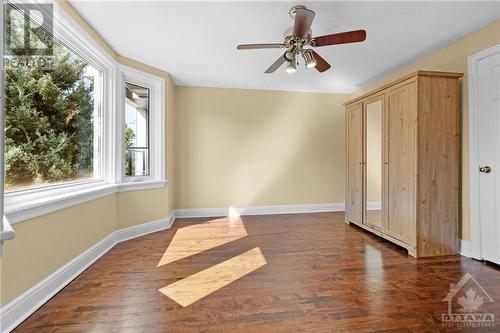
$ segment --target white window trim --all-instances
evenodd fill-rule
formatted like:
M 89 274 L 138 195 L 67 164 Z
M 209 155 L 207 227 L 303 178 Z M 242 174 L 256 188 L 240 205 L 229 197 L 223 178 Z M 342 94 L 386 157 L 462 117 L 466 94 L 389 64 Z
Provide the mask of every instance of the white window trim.
M 161 184 L 165 184 L 165 98 L 165 80 L 157 76 L 137 70 L 127 66 L 120 65 L 120 69 L 122 74 L 122 95 L 125 88 L 125 82 L 149 89 L 150 93 L 149 128 L 149 159 L 150 175 L 133 177 L 125 176 L 124 171 L 125 155 L 123 134 L 125 129 L 124 113 L 125 107 L 125 100 L 122 96 L 121 111 L 119 116 L 120 134 L 117 138 L 120 140 L 120 149 L 121 153 L 119 157 L 120 167 L 121 182 L 128 190 L 136 187 L 144 189 L 145 184 L 150 184 L 154 186 Z
M 53 212 L 118 192 L 152 189 L 164 187 L 166 183 L 165 176 L 165 159 L 164 142 L 165 136 L 164 113 L 165 109 L 164 94 L 164 80 L 160 78 L 134 69 L 119 65 L 114 58 L 91 37 L 58 3 L 54 1 L 54 35 L 72 50 L 77 53 L 101 71 L 103 95 L 101 99 L 102 124 L 101 125 L 103 141 L 101 145 L 101 170 L 99 179 L 94 179 L 70 182 L 5 193 L 4 212 L 9 222 L 13 224 Z M 134 82 L 144 80 L 146 85 L 154 82 L 155 109 L 162 111 L 156 114 L 153 124 L 158 123 L 161 127 L 154 126 L 154 146 L 150 145 L 151 156 L 155 155 L 157 160 L 154 166 L 155 173 L 151 178 L 138 182 L 124 182 L 122 163 L 123 154 L 122 131 L 122 92 L 123 85 L 122 70 L 127 72 L 127 78 L 131 78 Z
M 6 218 L 4 214 L 4 194 L 2 191 L 0 194 L 0 218 L 3 220 L 0 224 L 0 256 L 1 252 L 2 244 L 4 240 L 12 239 L 14 236 L 14 232 L 10 224 Z M 3 75 L 0 75 L 0 128 L 4 129 L 4 88 Z M 0 160 L 4 162 L 4 130 L 0 131 Z M 0 57 L 2 57 L 0 64 L 0 73 L 4 73 L 3 62 L 4 49 L 3 43 L 0 43 Z M 2 22 L 0 25 L 0 36 L 4 36 L 3 28 L 3 7 L 0 11 L 0 22 Z M 0 175 L 4 175 L 4 163 L 0 163 Z M 0 188 L 4 189 L 4 177 L 0 177 Z

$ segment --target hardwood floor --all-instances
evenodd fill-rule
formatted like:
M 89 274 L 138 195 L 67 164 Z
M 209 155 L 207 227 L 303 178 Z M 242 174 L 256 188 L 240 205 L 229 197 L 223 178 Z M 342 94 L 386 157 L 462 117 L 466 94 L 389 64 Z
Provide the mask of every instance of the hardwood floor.
M 83 273 L 18 327 L 15 332 L 440 332 L 468 330 L 464 328 L 443 328 L 440 317 L 448 311 L 448 304 L 442 300 L 450 290 L 450 284 L 456 284 L 468 271 L 495 302 L 482 295 L 484 303 L 475 311 L 496 314 L 496 326 L 468 329 L 473 332 L 481 331 L 496 332 L 500 331 L 500 268 L 458 256 L 417 259 L 408 256 L 406 251 L 359 228 L 345 223 L 343 212 L 242 217 L 238 231 L 219 232 L 215 229 L 202 227 L 202 223 L 215 219 L 177 219 L 173 228 L 119 244 Z M 203 233 L 211 240 L 214 247 L 199 243 L 201 237 L 179 237 L 167 251 L 175 233 L 193 235 L 193 229 Z M 198 283 L 204 292 L 175 300 L 176 294 L 188 295 Z M 216 225 L 221 228 L 230 228 L 232 222 L 223 217 Z M 466 287 L 475 290 L 480 296 L 481 290 L 470 280 Z M 452 304 L 455 314 L 460 306 L 455 300 Z M 224 243 L 213 239 L 226 236 Z

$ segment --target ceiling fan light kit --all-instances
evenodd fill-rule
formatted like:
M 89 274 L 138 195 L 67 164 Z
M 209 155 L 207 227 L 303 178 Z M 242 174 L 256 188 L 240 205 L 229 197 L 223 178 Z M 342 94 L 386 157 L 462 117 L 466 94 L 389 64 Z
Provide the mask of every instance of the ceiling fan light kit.
M 286 52 L 272 64 L 265 72 L 267 74 L 273 73 L 287 61 L 286 72 L 291 74 L 297 70 L 297 56 L 302 56 L 306 68 L 315 68 L 321 73 L 327 71 L 332 66 L 316 52 L 312 49 L 306 47 L 319 47 L 331 45 L 361 42 L 366 39 L 366 31 L 362 30 L 358 30 L 327 35 L 316 37 L 312 37 L 311 26 L 316 13 L 308 9 L 305 6 L 299 5 L 291 8 L 289 14 L 294 21 L 294 25 L 292 29 L 287 30 L 283 43 L 245 44 L 237 45 L 237 50 L 264 49 L 275 48 L 277 49 L 286 48 Z
M 297 64 L 295 60 L 293 61 L 288 62 L 287 66 L 285 71 L 288 73 L 294 73 L 297 69 Z
M 307 50 L 303 52 L 302 55 L 304 59 L 305 65 L 306 63 L 306 68 L 311 68 L 316 67 L 317 64 L 311 51 L 309 50 Z

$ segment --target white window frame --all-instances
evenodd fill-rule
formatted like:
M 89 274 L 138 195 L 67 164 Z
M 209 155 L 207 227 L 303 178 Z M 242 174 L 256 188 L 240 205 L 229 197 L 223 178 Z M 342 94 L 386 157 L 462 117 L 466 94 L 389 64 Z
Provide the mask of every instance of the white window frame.
M 0 194 L 0 257 L 2 252 L 2 246 L 4 241 L 14 238 L 15 234 L 9 222 L 5 217 L 4 212 L 4 195 L 3 190 Z M 4 128 L 4 88 L 3 75 L 0 75 L 0 129 Z M 4 162 L 4 133 L 6 133 L 2 130 L 0 132 L 0 160 Z M 0 73 L 3 73 L 3 66 L 4 48 L 3 43 L 0 43 Z M 4 36 L 3 27 L 3 6 L 0 12 L 0 36 Z M 0 175 L 4 175 L 4 163 L 0 163 Z M 4 178 L 0 176 L 0 188 L 3 189 L 4 187 Z
M 78 180 L 5 193 L 5 203 L 4 208 L 8 221 L 13 224 L 117 192 L 139 190 L 164 187 L 166 183 L 165 176 L 165 152 L 164 148 L 165 136 L 165 105 L 164 90 L 165 84 L 163 79 L 134 69 L 119 65 L 116 60 L 85 31 L 58 3 L 54 1 L 54 36 L 92 65 L 101 71 L 102 95 L 100 101 L 101 122 L 100 127 L 101 132 L 100 173 L 97 179 Z M 140 85 L 148 85 L 153 93 L 152 108 L 153 126 L 150 130 L 151 139 L 150 143 L 151 167 L 151 177 L 140 181 L 133 179 L 126 179 L 122 173 L 124 152 L 122 138 L 123 92 L 124 88 L 123 81 L 124 77 Z
M 166 184 L 165 175 L 165 80 L 159 77 L 124 65 L 120 65 L 120 70 L 122 74 L 121 87 L 121 93 L 124 94 L 125 88 L 125 84 L 128 83 L 145 88 L 149 89 L 149 113 L 148 117 L 149 127 L 149 175 L 145 176 L 126 176 L 124 168 L 125 162 L 124 132 L 125 130 L 125 100 L 124 95 L 122 98 L 120 112 L 120 137 L 119 135 L 121 152 L 119 159 L 121 182 L 123 185 L 120 191 L 124 191 L 139 188 L 143 189 L 148 188 L 162 187 Z

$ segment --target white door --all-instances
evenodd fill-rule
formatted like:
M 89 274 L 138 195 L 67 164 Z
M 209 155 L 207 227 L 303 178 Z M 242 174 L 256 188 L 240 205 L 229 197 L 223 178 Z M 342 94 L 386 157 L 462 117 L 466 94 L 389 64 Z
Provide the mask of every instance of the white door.
M 486 260 L 500 264 L 500 51 L 497 47 L 498 52 L 492 54 L 478 61 L 477 66 L 477 81 L 478 143 L 479 170 L 471 170 L 471 172 L 479 172 L 479 201 L 482 257 Z

